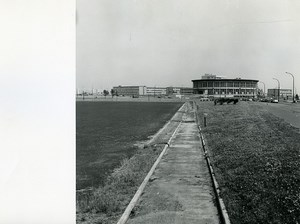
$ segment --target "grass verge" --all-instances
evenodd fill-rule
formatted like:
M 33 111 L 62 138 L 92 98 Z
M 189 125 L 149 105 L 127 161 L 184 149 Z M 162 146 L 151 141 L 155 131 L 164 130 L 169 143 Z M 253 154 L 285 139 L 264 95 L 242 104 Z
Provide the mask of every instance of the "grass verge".
M 118 219 L 128 204 L 146 175 L 159 155 L 163 148 L 163 145 L 155 145 L 153 146 L 145 147 L 138 149 L 136 154 L 132 157 L 123 160 L 120 167 L 115 169 L 112 174 L 108 177 L 105 185 L 98 188 L 91 189 L 89 192 L 84 192 L 77 195 L 77 210 L 76 219 L 77 223 L 98 223 L 116 223 Z
M 220 186 L 221 194 L 228 212 L 232 224 L 259 223 L 299 223 L 300 217 L 300 140 L 300 135 L 298 130 L 282 120 L 269 113 L 257 104 L 242 102 L 236 105 L 222 105 L 215 106 L 210 102 L 197 102 L 199 118 L 208 147 L 209 152 L 216 176 L 218 182 Z M 207 123 L 207 127 L 203 128 L 203 113 L 208 113 Z

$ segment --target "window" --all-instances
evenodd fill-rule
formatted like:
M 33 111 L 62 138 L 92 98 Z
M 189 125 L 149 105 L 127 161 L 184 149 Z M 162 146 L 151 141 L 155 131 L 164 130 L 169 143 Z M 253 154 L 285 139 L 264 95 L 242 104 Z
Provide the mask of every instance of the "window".
M 219 87 L 220 85 L 220 83 L 218 82 L 214 82 L 214 87 Z

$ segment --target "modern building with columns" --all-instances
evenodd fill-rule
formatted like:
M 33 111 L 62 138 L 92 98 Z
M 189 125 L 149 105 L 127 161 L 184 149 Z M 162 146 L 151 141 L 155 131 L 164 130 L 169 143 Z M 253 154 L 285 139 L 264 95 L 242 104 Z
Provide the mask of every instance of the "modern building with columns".
M 257 98 L 258 91 L 257 84 L 259 80 L 245 79 L 238 78 L 234 79 L 228 79 L 209 74 L 205 74 L 201 79 L 196 80 L 192 80 L 193 86 L 194 94 L 199 94 L 208 97 L 229 97 L 250 98 Z

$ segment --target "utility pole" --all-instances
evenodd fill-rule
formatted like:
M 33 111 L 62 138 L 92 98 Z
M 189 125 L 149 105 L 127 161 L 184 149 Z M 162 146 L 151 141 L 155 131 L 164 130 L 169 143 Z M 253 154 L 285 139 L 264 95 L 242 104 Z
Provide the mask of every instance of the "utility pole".
M 295 103 L 294 94 L 294 75 L 288 72 L 285 73 L 288 74 L 292 76 L 293 78 L 293 92 L 292 90 L 293 94 L 293 103 Z
M 263 83 L 264 87 L 264 99 L 265 97 L 265 83 L 261 81 L 258 82 Z
M 272 79 L 277 80 L 278 84 L 278 101 L 279 103 L 280 90 L 280 83 L 278 79 L 274 78 Z

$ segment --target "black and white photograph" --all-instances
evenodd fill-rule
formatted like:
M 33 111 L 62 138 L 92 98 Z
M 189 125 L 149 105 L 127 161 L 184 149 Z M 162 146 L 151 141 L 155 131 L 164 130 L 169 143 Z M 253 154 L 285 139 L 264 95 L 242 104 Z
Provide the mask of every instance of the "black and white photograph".
M 300 111 L 298 91 L 300 87 L 299 65 L 300 49 L 299 3 L 295 1 L 254 1 L 168 0 L 160 1 L 138 0 L 119 1 L 77 0 L 76 50 L 76 215 L 77 223 L 170 223 L 300 223 L 300 134 Z
M 61 223 L 94 224 L 250 224 L 258 223 L 300 224 L 300 2 L 296 0 L 76 0 L 4 1 L 0 11 L 3 17 L 0 23 L 3 28 L 1 47 L 1 75 L 0 140 L 0 223 L 9 224 Z

